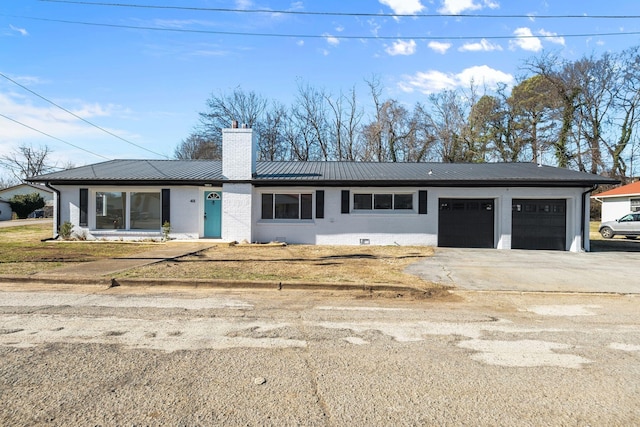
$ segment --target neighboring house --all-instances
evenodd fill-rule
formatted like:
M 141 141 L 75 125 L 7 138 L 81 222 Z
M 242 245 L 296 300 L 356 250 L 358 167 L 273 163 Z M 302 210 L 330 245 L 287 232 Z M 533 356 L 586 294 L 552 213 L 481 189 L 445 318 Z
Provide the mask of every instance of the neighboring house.
M 38 193 L 42 197 L 45 202 L 45 212 L 49 217 L 53 215 L 54 195 L 52 190 L 42 185 L 38 185 L 27 183 L 22 183 L 17 185 L 0 190 L 0 198 L 1 198 L 7 201 L 16 195 L 25 195 L 34 193 Z
M 7 200 L 0 199 L 0 221 L 11 220 L 12 218 L 12 212 L 10 204 Z
M 160 236 L 162 224 L 170 221 L 172 238 L 181 239 L 213 238 L 232 241 L 351 245 L 426 245 L 460 247 L 546 249 L 579 251 L 589 249 L 588 230 L 589 194 L 600 184 L 612 184 L 618 181 L 585 173 L 527 163 L 446 164 L 440 163 L 292 162 L 256 162 L 256 138 L 251 129 L 223 129 L 223 160 L 115 160 L 35 177 L 31 181 L 47 183 L 56 191 L 57 211 L 54 223 L 70 222 L 89 238 L 137 239 Z
M 622 186 L 592 196 L 590 197 L 602 203 L 602 207 L 601 222 L 617 220 L 629 212 L 640 212 L 640 181 L 634 183 Z

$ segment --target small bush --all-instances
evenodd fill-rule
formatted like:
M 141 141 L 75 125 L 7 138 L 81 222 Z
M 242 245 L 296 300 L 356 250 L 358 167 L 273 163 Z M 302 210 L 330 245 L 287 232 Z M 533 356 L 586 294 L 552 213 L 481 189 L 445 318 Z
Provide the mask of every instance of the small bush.
M 35 192 L 34 193 L 23 195 L 16 195 L 12 197 L 9 201 L 12 210 L 16 215 L 18 219 L 22 219 L 27 218 L 28 215 L 37 209 L 43 208 L 45 206 L 45 202 L 41 195 Z
M 59 231 L 59 235 L 65 240 L 69 240 L 71 237 L 73 230 L 73 225 L 70 221 L 66 221 L 60 226 Z
M 171 239 L 170 238 L 169 236 L 171 231 L 171 226 L 169 222 L 167 221 L 165 221 L 162 226 L 162 229 L 163 241 L 167 241 Z

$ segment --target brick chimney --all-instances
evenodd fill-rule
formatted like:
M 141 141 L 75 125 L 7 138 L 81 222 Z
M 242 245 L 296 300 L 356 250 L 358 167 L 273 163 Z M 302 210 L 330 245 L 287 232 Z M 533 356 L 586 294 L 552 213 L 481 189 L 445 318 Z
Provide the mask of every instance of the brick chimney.
M 244 125 L 239 129 L 237 121 L 233 121 L 232 128 L 222 129 L 222 161 L 223 175 L 225 179 L 235 181 L 239 180 L 243 181 L 247 180 L 251 180 L 253 175 L 256 171 L 256 162 L 257 140 L 252 129 Z

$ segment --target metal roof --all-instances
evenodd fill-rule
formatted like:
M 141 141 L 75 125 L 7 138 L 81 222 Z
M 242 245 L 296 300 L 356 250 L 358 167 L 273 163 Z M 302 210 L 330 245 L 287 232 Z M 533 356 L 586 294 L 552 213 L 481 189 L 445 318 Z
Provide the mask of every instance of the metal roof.
M 619 187 L 597 194 L 591 197 L 598 198 L 616 197 L 625 196 L 633 196 L 640 195 L 640 181 L 626 185 Z
M 446 185 L 467 186 L 581 186 L 619 182 L 612 179 L 572 170 L 528 163 L 382 163 L 360 162 L 257 162 L 256 175 L 249 181 L 255 185 L 318 185 L 330 186 L 347 185 L 370 186 L 442 186 Z M 218 185 L 228 181 L 222 176 L 222 161 L 208 160 L 113 160 L 30 178 L 31 182 L 48 182 L 52 184 L 155 184 L 181 184 L 200 185 L 206 183 Z

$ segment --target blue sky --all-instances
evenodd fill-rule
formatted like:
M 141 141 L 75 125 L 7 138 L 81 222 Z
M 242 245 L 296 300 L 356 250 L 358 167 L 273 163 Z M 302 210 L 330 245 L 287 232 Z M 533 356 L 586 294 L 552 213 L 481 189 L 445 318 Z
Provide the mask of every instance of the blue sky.
M 467 88 L 472 80 L 490 88 L 501 82 L 510 85 L 522 74 L 523 60 L 549 51 L 570 60 L 607 51 L 617 51 L 640 44 L 640 30 L 640 19 L 592 18 L 597 15 L 640 16 L 637 0 L 600 1 L 480 0 L 354 0 L 350 1 L 202 0 L 89 0 L 82 2 L 23 0 L 4 0 L 0 9 L 0 73 L 9 78 L 0 77 L 0 114 L 9 117 L 0 117 L 0 155 L 8 153 L 20 144 L 46 145 L 52 150 L 51 163 L 83 165 L 113 158 L 170 158 L 176 145 L 191 132 L 210 94 L 225 94 L 239 86 L 289 105 L 300 81 L 335 94 L 356 87 L 362 104 L 369 104 L 366 83 L 374 74 L 384 86 L 384 95 L 411 105 L 442 89 Z M 266 10 L 270 13 L 212 11 L 207 9 Z M 74 116 L 42 100 L 37 94 L 73 112 Z M 454 17 L 459 14 L 491 15 L 495 18 Z M 16 122 L 22 123 L 66 142 L 47 137 Z M 83 121 L 78 116 L 120 137 L 115 137 Z M 587 18 L 546 18 L 546 16 L 583 16 Z M 148 7 L 119 7 L 112 4 L 140 5 Z M 283 13 L 277 12 L 326 12 L 322 14 Z M 147 6 L 179 6 L 191 10 Z M 172 29 L 177 31 L 157 31 L 148 28 Z M 110 5 L 89 5 L 101 1 Z M 100 155 L 89 154 L 73 145 Z

